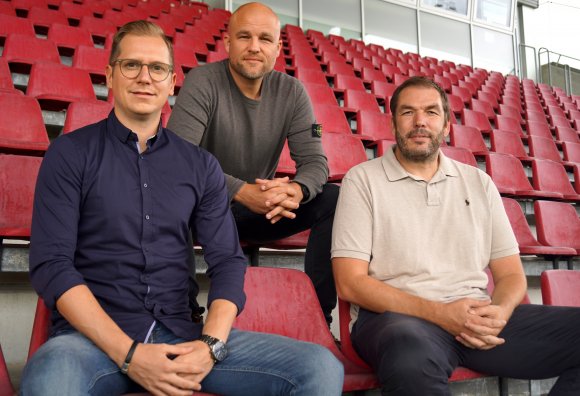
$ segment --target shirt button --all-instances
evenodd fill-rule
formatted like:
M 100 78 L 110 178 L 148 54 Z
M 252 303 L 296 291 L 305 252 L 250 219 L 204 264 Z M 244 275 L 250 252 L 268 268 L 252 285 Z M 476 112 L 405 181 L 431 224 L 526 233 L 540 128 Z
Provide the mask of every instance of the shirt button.
M 148 221 L 150 217 L 151 216 L 147 215 L 145 217 Z
M 142 161 L 144 158 L 144 156 L 143 155 L 139 155 L 139 157 Z
M 144 183 L 144 187 L 147 188 L 148 187 L 147 183 Z

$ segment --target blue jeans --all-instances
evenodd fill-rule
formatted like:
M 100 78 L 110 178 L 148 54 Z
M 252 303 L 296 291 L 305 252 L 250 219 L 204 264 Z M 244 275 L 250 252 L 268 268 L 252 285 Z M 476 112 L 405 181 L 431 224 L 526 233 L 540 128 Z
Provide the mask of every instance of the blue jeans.
M 217 364 L 202 382 L 202 391 L 224 395 L 298 395 L 341 395 L 344 374 L 342 364 L 324 347 L 275 335 L 242 331 L 233 329 L 228 340 L 229 355 L 224 361 Z M 69 332 L 49 339 L 26 365 L 23 374 L 20 395 L 32 395 L 58 396 L 105 395 L 110 396 L 143 390 L 127 376 L 121 373 L 116 364 L 102 351 L 79 332 Z M 151 334 L 150 343 L 176 344 L 186 341 L 175 336 L 164 325 L 157 325 Z

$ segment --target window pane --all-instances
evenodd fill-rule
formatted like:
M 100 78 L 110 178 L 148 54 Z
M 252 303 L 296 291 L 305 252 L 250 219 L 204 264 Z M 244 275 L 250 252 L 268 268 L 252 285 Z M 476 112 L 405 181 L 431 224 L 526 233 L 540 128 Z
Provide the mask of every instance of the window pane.
M 510 35 L 476 26 L 474 26 L 474 66 L 486 69 L 500 72 L 504 74 L 512 73 L 514 68 L 513 45 L 512 36 Z
M 436 9 L 459 14 L 463 16 L 468 16 L 468 0 L 422 0 L 421 5 L 426 6 L 436 8 Z
M 406 52 L 418 52 L 417 41 L 417 30 L 416 11 L 417 10 L 385 2 L 381 0 L 365 0 L 364 4 L 365 24 L 365 42 L 378 44 L 388 48 L 396 48 Z
M 504 27 L 510 27 L 512 18 L 512 0 L 476 0 L 476 14 L 475 16 L 476 20 L 493 25 L 498 25 Z
M 421 56 L 431 56 L 441 60 L 447 60 L 462 64 L 471 64 L 471 48 L 470 41 L 469 24 L 425 12 L 421 12 L 420 16 L 421 30 Z
M 361 23 L 360 0 L 319 0 L 315 1 L 303 1 L 303 30 L 313 29 L 321 31 L 325 34 L 331 33 L 341 35 L 347 38 L 361 38 Z

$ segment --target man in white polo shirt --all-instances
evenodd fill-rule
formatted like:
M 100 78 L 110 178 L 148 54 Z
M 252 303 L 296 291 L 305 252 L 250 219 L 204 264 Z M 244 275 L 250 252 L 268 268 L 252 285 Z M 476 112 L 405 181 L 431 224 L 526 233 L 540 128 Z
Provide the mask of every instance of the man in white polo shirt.
M 332 252 L 334 273 L 339 296 L 352 304 L 353 327 L 352 338 L 355 350 L 376 370 L 384 395 L 449 395 L 448 378 L 458 365 L 494 375 L 517 378 L 544 378 L 561 376 L 550 393 L 556 395 L 580 395 L 580 309 L 519 305 L 526 293 L 526 279 L 519 256 L 518 246 L 498 192 L 490 178 L 479 169 L 447 159 L 438 148 L 451 127 L 449 106 L 445 92 L 429 79 L 414 76 L 396 89 L 390 104 L 397 143 L 382 157 L 354 167 L 344 178 L 334 223 Z M 495 289 L 491 297 L 486 294 L 487 276 L 484 269 L 489 266 L 495 283 Z

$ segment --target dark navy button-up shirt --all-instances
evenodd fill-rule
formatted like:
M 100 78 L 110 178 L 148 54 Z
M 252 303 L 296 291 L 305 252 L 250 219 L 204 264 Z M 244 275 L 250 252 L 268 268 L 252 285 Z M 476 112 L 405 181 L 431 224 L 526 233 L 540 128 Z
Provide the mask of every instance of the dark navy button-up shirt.
M 71 326 L 55 309 L 57 299 L 72 287 L 83 284 L 87 285 L 107 313 L 132 338 L 143 341 L 153 321 L 159 321 L 180 337 L 192 340 L 200 335 L 201 325 L 192 323 L 188 302 L 188 274 L 192 248 L 188 241 L 190 226 L 203 248 L 211 284 L 207 304 L 216 299 L 226 299 L 236 304 L 240 313 L 245 301 L 243 283 L 246 265 L 229 205 L 223 172 L 215 158 L 207 152 L 183 140 L 168 130 L 160 127 L 155 139 L 150 140 L 146 151 L 139 153 L 136 146 L 137 136 L 118 121 L 112 111 L 107 119 L 56 139 L 46 153 L 39 173 L 35 194 L 30 253 L 30 275 L 33 286 L 53 313 L 51 334 Z

